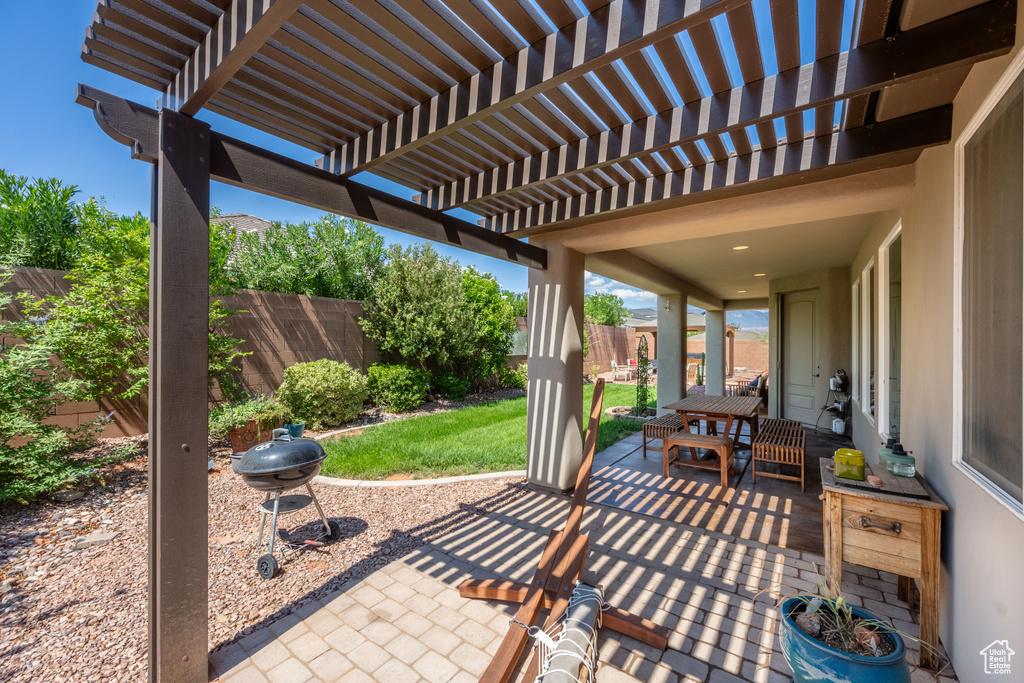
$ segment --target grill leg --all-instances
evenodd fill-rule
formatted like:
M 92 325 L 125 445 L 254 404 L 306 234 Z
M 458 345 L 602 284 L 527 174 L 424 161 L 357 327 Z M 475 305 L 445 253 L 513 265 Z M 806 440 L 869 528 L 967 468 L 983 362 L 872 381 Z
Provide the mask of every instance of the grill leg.
M 273 555 L 276 532 L 276 528 L 279 508 L 280 492 L 275 494 L 270 537 L 269 542 L 269 554 Z
M 260 512 L 261 510 L 260 525 L 258 535 L 258 541 L 257 543 L 258 547 L 262 545 L 262 538 L 265 526 L 266 518 L 266 513 L 261 505 Z M 272 494 L 268 493 L 267 492 L 264 503 L 270 500 Z
M 308 481 L 305 485 L 310 496 L 324 525 L 326 533 L 328 536 L 332 533 L 327 519 L 309 482 Z

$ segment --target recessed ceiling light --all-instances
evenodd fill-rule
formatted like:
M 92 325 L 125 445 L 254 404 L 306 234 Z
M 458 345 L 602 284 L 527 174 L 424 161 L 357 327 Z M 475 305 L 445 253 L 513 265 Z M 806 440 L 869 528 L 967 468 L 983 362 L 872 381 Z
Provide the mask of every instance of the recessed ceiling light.
M 744 250 L 749 248 L 748 245 L 740 245 L 738 246 L 734 246 L 732 249 L 737 251 Z
M 755 273 L 754 276 L 757 277 L 762 277 L 766 275 L 765 273 Z
M 743 294 L 741 293 L 746 293 L 747 290 L 737 290 L 737 293 Z

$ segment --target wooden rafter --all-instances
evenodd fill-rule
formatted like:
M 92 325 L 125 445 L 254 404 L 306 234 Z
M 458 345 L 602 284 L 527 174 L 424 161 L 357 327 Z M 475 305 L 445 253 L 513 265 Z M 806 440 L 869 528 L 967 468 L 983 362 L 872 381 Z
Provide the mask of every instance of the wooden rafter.
M 210 131 L 209 175 L 214 180 L 404 232 L 534 268 L 546 268 L 546 251 L 536 246 L 505 236 L 352 181 L 235 139 Z M 116 140 L 130 147 L 133 158 L 156 163 L 159 135 L 159 115 L 157 111 L 87 86 L 79 85 L 76 102 L 92 109 L 101 128 Z
M 227 10 L 220 15 L 213 27 L 203 38 L 182 68 L 171 80 L 164 92 L 161 105 L 191 116 L 199 111 L 288 19 L 305 0 L 233 0 Z M 209 24 L 213 17 L 200 16 L 199 20 Z
M 619 0 L 596 10 L 589 16 L 539 40 L 507 59 L 502 60 L 339 148 L 318 162 L 319 166 L 347 175 L 365 171 L 472 123 L 550 90 L 561 84 L 607 65 L 662 39 L 702 23 L 749 0 L 705 0 L 695 3 L 672 0 Z
M 1014 24 L 1003 21 L 1012 8 L 1002 3 L 991 3 L 895 36 L 892 40 L 882 39 L 841 54 L 834 54 L 817 61 L 681 107 L 647 117 L 580 140 L 422 192 L 419 201 L 425 205 L 442 210 L 487 199 L 586 171 L 713 137 L 721 133 L 739 131 L 750 125 L 768 124 L 780 117 L 795 116 L 857 95 L 1005 53 L 1013 46 Z M 948 40 L 952 32 L 958 33 L 958 41 Z
M 868 162 L 877 168 L 907 161 L 902 153 L 948 142 L 951 136 L 952 104 L 943 107 L 889 121 L 870 127 L 802 140 L 796 143 L 712 163 L 591 192 L 562 200 L 492 216 L 483 223 L 488 227 L 499 232 L 510 232 L 637 206 L 661 200 L 680 199 L 715 190 L 720 190 L 792 176 L 808 182 L 814 173 L 857 161 Z

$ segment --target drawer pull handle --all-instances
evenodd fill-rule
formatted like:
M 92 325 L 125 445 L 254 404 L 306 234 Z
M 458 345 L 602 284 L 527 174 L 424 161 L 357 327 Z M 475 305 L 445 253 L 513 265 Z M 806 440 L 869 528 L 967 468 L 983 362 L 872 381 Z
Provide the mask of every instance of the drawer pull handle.
M 890 531 L 899 534 L 901 531 L 902 526 L 900 522 L 894 522 L 888 523 L 876 522 L 865 516 L 861 516 L 861 527 L 864 528 L 872 527 Z

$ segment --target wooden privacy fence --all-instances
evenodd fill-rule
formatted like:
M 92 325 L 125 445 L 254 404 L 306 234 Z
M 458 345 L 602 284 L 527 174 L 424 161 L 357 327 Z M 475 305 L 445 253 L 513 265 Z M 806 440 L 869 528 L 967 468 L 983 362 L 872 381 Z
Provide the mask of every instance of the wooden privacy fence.
M 292 364 L 326 358 L 346 362 L 362 372 L 379 359 L 375 342 L 366 337 L 357 321 L 363 310 L 363 302 L 246 290 L 239 290 L 236 295 L 221 298 L 229 307 L 240 312 L 226 320 L 227 333 L 244 340 L 239 349 L 252 354 L 240 360 L 244 384 L 252 391 L 272 391 L 282 382 L 284 369 Z M 146 433 L 146 426 L 128 403 L 103 399 L 97 402 L 69 403 L 58 407 L 55 423 L 68 427 L 92 421 L 99 415 L 114 412 L 114 421 L 104 429 L 103 437 L 126 436 Z M 67 293 L 70 287 L 65 271 L 18 267 L 3 291 L 26 292 L 40 298 Z M 17 310 L 8 310 L 3 315 L 20 315 Z M 146 410 L 143 397 L 142 413 Z

